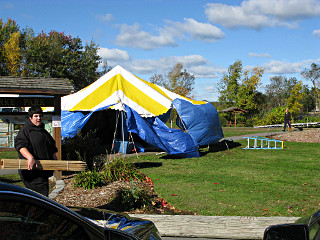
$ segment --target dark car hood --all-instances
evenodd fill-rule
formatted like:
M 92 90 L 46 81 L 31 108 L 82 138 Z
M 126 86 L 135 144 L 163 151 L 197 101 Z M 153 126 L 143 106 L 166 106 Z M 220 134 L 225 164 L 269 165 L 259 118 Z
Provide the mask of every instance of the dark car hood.
M 16 185 L 1 183 L 0 181 L 0 191 L 9 191 L 26 194 L 37 198 L 42 199 L 64 210 L 70 212 L 71 214 L 81 216 L 94 223 L 102 228 L 108 227 L 127 232 L 136 236 L 143 240 L 151 238 L 157 239 L 161 239 L 160 235 L 158 231 L 153 222 L 137 218 L 132 218 L 126 214 L 122 214 L 103 209 L 91 208 L 70 207 L 66 207 L 42 195 L 28 189 Z
M 114 212 L 109 210 L 93 208 L 73 207 L 68 207 L 72 210 L 94 222 L 102 227 L 112 228 L 124 231 L 135 235 L 142 239 L 149 239 L 150 234 L 153 235 L 159 235 L 158 231 L 155 227 L 154 223 L 148 220 L 137 218 L 133 218 L 126 214 Z
M 295 223 L 299 223 L 308 225 L 309 227 L 312 226 L 312 225 L 320 220 L 320 211 L 317 212 L 311 215 L 299 218 Z

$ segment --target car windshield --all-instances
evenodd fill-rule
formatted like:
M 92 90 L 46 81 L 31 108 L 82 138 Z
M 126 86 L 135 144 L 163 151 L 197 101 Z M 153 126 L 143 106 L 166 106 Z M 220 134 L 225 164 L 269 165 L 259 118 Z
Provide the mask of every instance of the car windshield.
M 0 235 L 0 239 L 6 239 L 23 240 L 30 239 L 35 240 L 39 239 L 46 240 L 54 240 L 73 239 L 75 240 L 90 239 L 86 231 L 81 227 L 65 218 L 58 215 L 53 212 L 22 202 L 0 201 L 0 224 L 1 228 Z

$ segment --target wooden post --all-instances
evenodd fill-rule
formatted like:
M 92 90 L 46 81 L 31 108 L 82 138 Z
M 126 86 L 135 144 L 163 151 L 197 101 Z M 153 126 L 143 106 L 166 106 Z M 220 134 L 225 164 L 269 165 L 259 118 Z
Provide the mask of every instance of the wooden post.
M 54 112 L 53 119 L 54 117 L 57 122 L 57 126 L 53 126 L 53 137 L 56 143 L 56 146 L 58 150 L 58 152 L 56 153 L 58 160 L 60 160 L 62 159 L 61 152 L 61 96 L 59 95 L 54 95 Z M 56 180 L 61 180 L 62 178 L 62 171 L 54 171 L 54 176 Z M 60 126 L 59 124 L 60 122 Z
M 237 117 L 237 112 L 235 112 L 235 128 L 237 125 L 237 120 L 236 115 Z

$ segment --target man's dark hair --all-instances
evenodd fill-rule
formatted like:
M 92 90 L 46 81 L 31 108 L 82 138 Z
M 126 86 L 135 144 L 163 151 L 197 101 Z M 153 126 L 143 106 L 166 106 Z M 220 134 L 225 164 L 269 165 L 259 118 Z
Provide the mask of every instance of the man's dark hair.
M 28 113 L 28 115 L 31 119 L 33 115 L 34 114 L 43 114 L 43 112 L 41 108 L 42 107 L 37 106 L 33 106 L 29 108 Z

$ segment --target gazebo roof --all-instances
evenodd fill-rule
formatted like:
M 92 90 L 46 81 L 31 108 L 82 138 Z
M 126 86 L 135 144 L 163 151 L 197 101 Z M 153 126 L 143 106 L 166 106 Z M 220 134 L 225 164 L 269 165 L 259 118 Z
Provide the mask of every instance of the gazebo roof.
M 24 94 L 22 93 L 31 94 L 38 94 L 61 95 L 67 95 L 74 92 L 74 88 L 69 80 L 64 78 L 50 78 L 28 77 L 20 77 L 4 76 L 0 76 L 0 93 L 17 93 Z
M 218 111 L 224 113 L 227 112 L 231 112 L 242 113 L 246 112 L 246 110 L 236 107 L 231 107 L 221 110 Z

